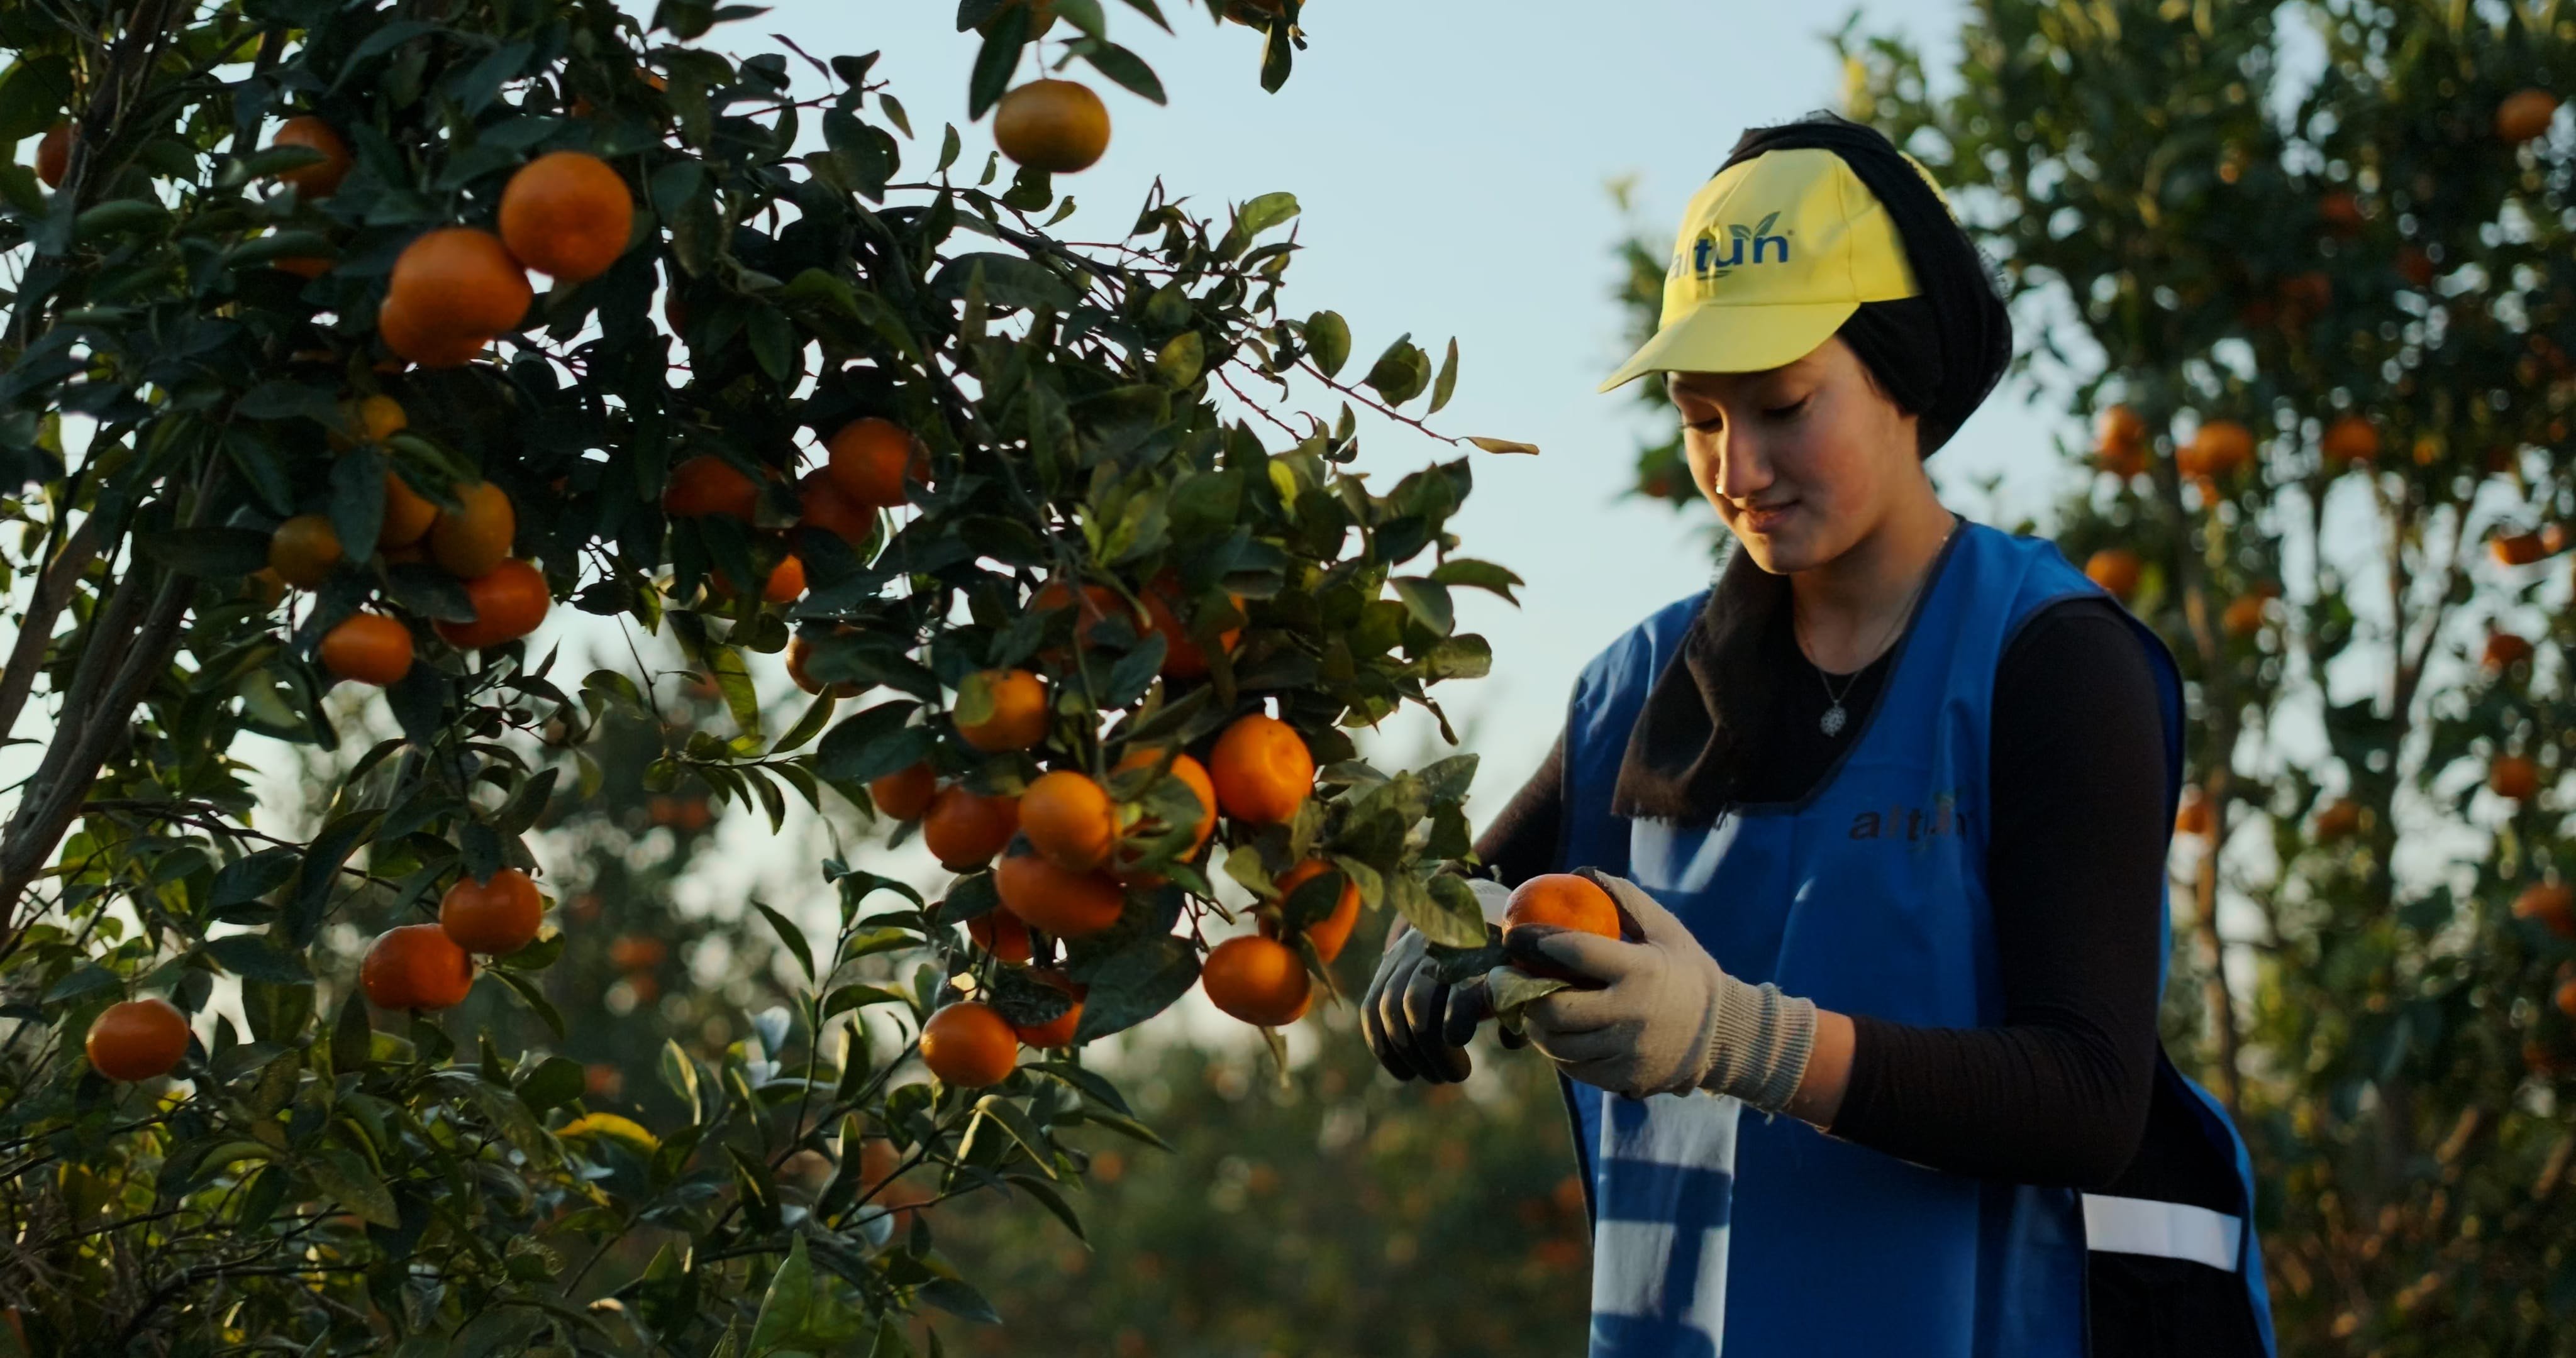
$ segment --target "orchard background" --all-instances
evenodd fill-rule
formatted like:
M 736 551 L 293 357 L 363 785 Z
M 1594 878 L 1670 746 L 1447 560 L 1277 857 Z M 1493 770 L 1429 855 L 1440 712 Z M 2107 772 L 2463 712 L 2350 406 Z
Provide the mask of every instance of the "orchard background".
M 0 956 L 0 1343 L 37 1351 L 224 1352 L 254 1338 L 330 1352 L 1017 1352 L 1033 1323 L 1076 1353 L 1560 1352 L 1578 1344 L 1588 1262 L 1552 1084 L 1527 1059 L 1432 1096 L 1375 1075 L 1322 977 L 1356 989 L 1394 906 L 1462 924 L 1446 868 L 1466 770 L 1407 684 L 1431 687 L 1491 809 L 1550 736 L 1572 667 L 1706 569 L 1704 509 L 1666 514 L 1668 416 L 1587 394 L 1659 271 L 1666 221 L 1740 126 L 1841 99 L 1955 184 L 2016 292 L 2029 355 L 1935 470 L 1956 504 L 2030 526 L 2116 582 L 2169 637 L 2194 680 L 2201 799 L 2178 837 L 2171 1039 L 2246 1115 L 2263 1175 L 2283 1347 L 2293 1352 L 2560 1352 L 2571 1063 L 2555 838 L 2567 590 L 2562 196 L 2575 36 L 2550 7 L 1984 3 L 1872 6 L 1832 44 L 1779 15 L 1746 15 L 1712 49 L 1671 41 L 1707 19 L 1686 3 L 1474 25 L 1383 7 L 1296 14 L 1304 49 L 1203 8 L 1059 2 L 1042 41 L 1005 7 L 8 7 L 10 640 L 31 642 L 0 873 L 32 873 Z M 1164 829 L 1116 927 L 1065 942 L 1095 1029 L 1155 1016 L 1077 1054 L 1031 1048 L 1003 1083 L 937 1082 L 905 1054 L 926 1009 L 971 990 L 1028 1027 L 1062 1004 L 956 926 L 1001 919 L 990 877 L 942 872 L 865 783 L 924 754 L 968 792 L 1009 795 L 1044 768 L 1078 770 Z M 529 309 L 473 363 L 397 368 L 380 332 L 402 251 L 425 228 L 506 228 L 506 186 L 538 156 L 598 152 L 628 191 L 631 239 L 585 284 L 535 274 Z M 351 1003 L 362 955 L 459 877 L 536 868 L 543 936 L 431 1014 Z M 1189 986 L 1206 942 L 1258 900 L 1321 965 L 1332 883 L 1278 900 L 1271 875 L 1319 845 L 1370 896 L 1337 967 L 1316 965 L 1314 1014 L 1277 1032 L 1226 1017 Z M 1224 720 L 1267 702 L 1323 766 L 1289 825 L 1232 814 L 1196 857 L 1195 794 L 1114 766 L 1174 740 L 1213 762 Z M 551 605 L 527 642 L 449 644 L 470 577 L 390 555 L 413 493 L 471 527 L 486 479 Z M 1042 183 L 993 161 L 985 105 L 1041 63 L 1100 92 L 1114 133 L 1098 165 Z M 165 995 L 197 1015 L 177 1078 L 107 1080 L 81 1039 L 112 1001 Z M 401 620 L 416 652 L 383 698 L 325 683 L 320 636 L 354 607 Z M 276 608 L 244 578 L 298 513 L 326 521 L 349 559 Z M 336 193 L 281 187 L 318 158 L 268 150 L 289 115 L 321 115 L 351 151 Z M 978 747 L 1024 668 L 1050 684 L 1035 753 Z M 800 478 L 892 468 L 897 505 L 853 520 Z M 126 130 L 37 170 L 56 119 Z M 1501 432 L 1547 458 L 1491 458 L 1432 440 Z M 1561 71 L 1554 98 L 1461 70 Z M 1408 789 L 1355 767 L 1434 771 L 1407 829 Z

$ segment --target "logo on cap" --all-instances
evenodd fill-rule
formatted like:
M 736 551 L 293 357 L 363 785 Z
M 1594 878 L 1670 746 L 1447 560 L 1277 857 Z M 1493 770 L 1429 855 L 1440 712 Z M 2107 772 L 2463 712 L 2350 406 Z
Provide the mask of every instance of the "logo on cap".
M 1776 262 L 1787 263 L 1791 256 L 1790 232 L 1772 234 L 1772 229 L 1782 213 L 1774 211 L 1749 228 L 1741 224 L 1726 225 L 1723 252 L 1715 225 L 1699 234 L 1687 252 L 1675 254 L 1669 274 L 1677 278 L 1686 272 L 1702 279 L 1726 278 L 1735 268 L 1747 265 L 1746 248 L 1751 245 L 1751 264 L 1769 263 L 1776 245 Z

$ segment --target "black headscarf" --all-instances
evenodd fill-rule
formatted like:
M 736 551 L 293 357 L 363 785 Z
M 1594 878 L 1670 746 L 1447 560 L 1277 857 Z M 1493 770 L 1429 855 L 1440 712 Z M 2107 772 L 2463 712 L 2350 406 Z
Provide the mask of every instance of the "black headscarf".
M 1721 170 L 1773 150 L 1823 148 L 1838 154 L 1891 215 L 1919 289 L 1917 297 L 1863 304 L 1838 332 L 1889 398 L 1918 419 L 1919 453 L 1927 457 L 1947 442 L 1997 385 L 2012 356 L 2011 325 L 1992 268 L 1931 185 L 1882 133 L 1824 111 L 1797 122 L 1746 131 Z M 1635 724 L 1614 791 L 1613 810 L 1619 815 L 1708 824 L 1732 805 L 1783 678 L 1760 663 L 1757 646 L 1789 599 L 1788 580 L 1764 572 L 1741 551 L 1734 552 L 1676 658 L 1659 677 Z
M 1834 151 L 1888 212 L 1906 251 L 1919 296 L 1893 301 L 1864 303 L 1838 332 L 1889 396 L 1920 421 L 1920 452 L 1927 456 L 1947 442 L 1997 385 L 2012 357 L 2011 324 L 1992 269 L 1929 181 L 1880 132 L 1827 111 L 1796 122 L 1746 131 L 1719 172 L 1769 151 L 1814 148 Z

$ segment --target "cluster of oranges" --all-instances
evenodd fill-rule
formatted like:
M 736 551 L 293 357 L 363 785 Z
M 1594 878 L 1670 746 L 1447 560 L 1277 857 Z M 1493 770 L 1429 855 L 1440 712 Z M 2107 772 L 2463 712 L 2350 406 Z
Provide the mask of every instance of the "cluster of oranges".
M 1042 773 L 1016 795 L 987 795 L 939 778 L 926 763 L 872 781 L 870 795 L 885 814 L 920 824 L 924 842 L 950 869 L 971 870 L 992 862 L 1000 908 L 966 922 L 969 938 L 998 964 L 1027 969 L 1028 979 L 1063 991 L 1072 1002 L 1061 1015 L 1042 1024 L 1013 1025 L 989 1004 L 972 999 L 945 1006 L 923 1027 L 923 1061 L 946 1083 L 975 1088 L 1008 1077 L 1020 1044 L 1049 1049 L 1073 1043 L 1085 990 L 1060 972 L 1037 965 L 1042 940 L 1078 940 L 1105 933 L 1126 917 L 1129 891 L 1163 883 L 1146 841 L 1186 840 L 1174 861 L 1201 861 L 1222 817 L 1249 829 L 1291 822 L 1313 790 L 1314 758 L 1293 727 L 1257 712 L 1228 723 L 1202 760 L 1168 746 L 1132 746 L 1106 774 L 1065 766 Z M 1258 932 L 1225 939 L 1207 952 L 1199 983 L 1216 1008 L 1244 1022 L 1273 1028 L 1294 1022 L 1312 1007 L 1312 981 L 1304 959 L 1281 923 L 1277 907 L 1309 883 L 1340 871 L 1318 856 L 1279 872 Z M 1043 680 L 1025 670 L 979 675 L 990 710 L 957 725 L 962 742 L 986 753 L 1036 750 L 1050 734 L 1052 706 Z M 1359 890 L 1345 875 L 1324 914 L 1298 931 L 1319 962 L 1329 964 L 1341 953 L 1358 919 Z M 1186 827 L 1165 823 L 1149 806 L 1176 807 L 1181 799 L 1164 793 L 1173 782 L 1185 789 L 1197 815 Z M 1069 591 L 1049 606 L 1071 606 Z
M 359 984 L 371 1003 L 386 1009 L 440 1010 L 464 1000 L 473 981 L 471 954 L 506 956 L 534 941 L 542 922 L 543 902 L 531 878 L 518 868 L 502 868 L 484 882 L 461 876 L 443 895 L 437 922 L 395 927 L 378 936 L 363 958 Z M 92 1023 L 84 1047 L 91 1067 L 110 1080 L 141 1081 L 169 1074 L 184 1056 L 191 1035 L 186 1017 L 165 999 L 145 998 L 112 1004 Z
M 535 940 L 542 921 L 543 902 L 532 879 L 519 868 L 501 868 L 485 881 L 462 875 L 443 895 L 437 922 L 398 926 L 378 936 L 362 960 L 360 983 L 370 1002 L 384 1009 L 442 1010 L 463 1002 L 474 980 L 471 955 L 507 956 Z
M 386 471 L 376 558 L 384 565 L 433 564 L 460 581 L 475 616 L 469 621 L 436 621 L 435 633 L 458 650 L 479 650 L 515 640 L 535 630 L 551 608 L 551 592 L 536 566 L 511 556 L 517 513 L 507 493 L 486 481 L 454 486 L 455 508 L 442 508 L 412 489 L 398 471 Z M 413 631 L 396 616 L 362 610 L 335 625 L 321 640 L 318 655 L 325 669 L 340 678 L 381 686 L 398 682 L 409 670 L 415 654 Z M 307 513 L 287 519 L 271 534 L 265 575 L 277 584 L 309 589 L 319 587 L 346 563 L 343 546 L 329 516 Z M 397 401 L 381 394 L 366 397 L 351 406 L 346 435 L 333 441 L 347 447 L 358 440 L 380 441 L 407 427 L 406 413 Z
M 879 531 L 878 511 L 902 507 L 931 479 L 928 449 L 917 436 L 888 420 L 870 415 L 845 423 L 825 441 L 825 465 L 804 474 L 797 483 L 798 516 L 788 529 L 763 534 L 755 549 L 763 575 L 760 593 L 766 603 L 787 604 L 804 595 L 807 586 L 804 564 L 787 544 L 790 530 L 826 532 L 863 551 Z M 665 513 L 675 519 L 727 518 L 752 527 L 760 521 L 761 489 L 751 476 L 730 461 L 711 453 L 688 458 L 671 470 L 661 499 Z M 800 637 L 788 651 L 789 674 L 810 693 L 821 689 L 804 671 L 811 646 Z M 718 571 L 712 585 L 717 594 L 732 595 L 738 587 Z M 778 473 L 764 469 L 763 475 L 775 479 Z

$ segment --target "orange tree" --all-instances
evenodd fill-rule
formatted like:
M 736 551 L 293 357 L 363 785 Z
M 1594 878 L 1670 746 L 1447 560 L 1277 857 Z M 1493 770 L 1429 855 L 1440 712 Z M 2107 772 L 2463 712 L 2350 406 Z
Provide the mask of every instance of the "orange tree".
M 0 134 L 37 139 L 34 164 L 0 169 L 0 241 L 19 268 L 0 345 L 0 444 L 17 532 L 0 726 L 41 729 L 0 841 L 0 1344 L 49 1352 L 387 1349 L 646 1352 L 908 1351 L 901 1319 L 925 1304 L 981 1319 L 993 1309 L 937 1248 L 940 1199 L 989 1191 L 1075 1221 L 1076 1126 L 1144 1132 L 1079 1048 L 1153 1017 L 1200 980 L 1227 1009 L 1275 1025 L 1311 1005 L 1361 903 L 1468 946 L 1484 929 L 1461 879 L 1468 758 L 1392 774 L 1359 761 L 1346 734 L 1487 665 L 1484 642 L 1453 631 L 1450 589 L 1514 584 L 1445 531 L 1471 480 L 1456 460 L 1374 489 L 1350 472 L 1356 425 L 1289 410 L 1291 376 L 1416 422 L 1449 399 L 1456 369 L 1401 339 L 1360 372 L 1341 317 L 1280 311 L 1294 199 L 1272 193 L 1205 221 L 1158 194 L 1120 242 L 1078 248 L 1047 234 L 1051 172 L 1102 150 L 1095 103 L 1054 88 L 996 132 L 1021 167 L 922 142 L 866 57 L 721 56 L 695 40 L 754 9 L 670 0 L 642 25 L 610 5 L 101 2 L 0 14 L 16 62 L 0 80 Z M 760 910 L 804 984 L 743 1043 L 664 1050 L 667 1102 L 619 1107 L 575 1059 L 546 972 L 597 946 L 578 898 L 547 928 L 542 833 L 615 778 L 676 808 L 701 791 L 781 825 L 790 797 L 900 822 L 963 874 L 935 908 L 849 847 L 821 864 L 840 911 L 824 934 Z M 1162 97 L 1097 0 L 970 4 L 972 117 L 1002 105 L 1029 55 Z M 666 637 L 727 716 L 703 724 L 668 704 L 641 660 L 574 681 L 527 638 L 551 615 Z M 309 834 L 254 822 L 253 736 L 332 751 Z M 1265 33 L 1261 78 L 1275 87 L 1302 39 L 1295 0 L 1228 9 Z M 772 729 L 752 674 L 780 654 L 815 699 Z M 605 725 L 640 721 L 650 757 L 587 750 Z
M 1980 0 L 1962 29 L 1959 69 L 1931 72 L 1905 43 L 1844 31 L 1851 109 L 1924 159 L 1995 258 L 2024 309 L 2025 360 L 2048 389 L 2071 393 L 2073 488 L 2054 515 L 2059 543 L 2167 638 L 2189 682 L 2188 785 L 2177 835 L 2172 1039 L 2245 1127 L 2261 1177 L 2259 1212 L 2284 1349 L 2300 1353 L 2576 1353 L 2566 1081 L 2576 1072 L 2576 940 L 2561 784 L 2571 723 L 2565 547 L 2576 286 L 2569 222 L 2576 149 L 2557 101 L 2576 85 L 2576 25 L 2556 6 L 2396 0 L 2233 4 Z

